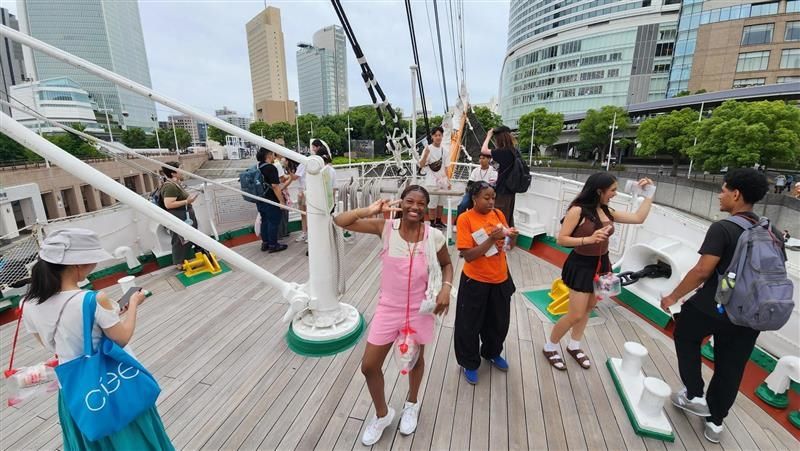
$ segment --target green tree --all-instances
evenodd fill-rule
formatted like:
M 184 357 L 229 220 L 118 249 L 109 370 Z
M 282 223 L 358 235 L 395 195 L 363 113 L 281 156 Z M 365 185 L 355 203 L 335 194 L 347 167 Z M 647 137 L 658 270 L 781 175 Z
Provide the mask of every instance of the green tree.
M 426 133 L 424 117 L 419 117 L 418 115 L 417 119 L 416 136 L 417 141 L 418 141 L 426 137 Z M 430 130 L 438 126 L 442 126 L 444 120 L 443 116 L 435 115 L 437 116 L 429 116 L 429 124 Z M 409 135 L 411 133 L 410 124 L 408 130 Z M 383 132 L 381 128 L 381 136 L 383 136 Z
M 263 121 L 255 121 L 250 124 L 249 129 L 250 132 L 256 135 L 263 136 L 269 140 L 270 129 L 270 125 Z
M 3 133 L 0 133 L 0 163 L 8 163 L 16 161 L 42 161 L 43 159 L 37 154 L 18 143 Z
M 563 115 L 560 113 L 550 113 L 544 108 L 538 108 L 520 117 L 518 124 L 519 128 L 519 147 L 523 153 L 531 148 L 531 141 L 532 129 L 535 119 L 535 129 L 533 129 L 533 147 L 537 155 L 540 148 L 553 145 L 558 139 L 563 129 Z
M 626 111 L 620 107 L 607 105 L 598 110 L 590 109 L 587 113 L 586 117 L 579 125 L 579 137 L 582 144 L 582 148 L 589 149 L 595 149 L 600 151 L 600 161 L 604 161 L 608 150 L 612 124 L 614 120 L 614 115 L 616 112 L 616 128 L 615 135 L 620 136 L 629 128 L 629 118 Z
M 487 131 L 498 126 L 502 125 L 502 118 L 500 115 L 493 112 L 487 107 L 475 107 L 473 111 L 479 122 L 484 131 Z
M 326 126 L 322 126 L 319 128 L 315 128 L 315 132 L 314 135 L 316 139 L 320 139 L 327 143 L 329 147 L 332 154 L 336 155 L 341 153 L 342 149 L 339 135 L 333 131 L 330 127 Z
M 148 138 L 146 134 L 142 129 L 129 127 L 128 129 L 123 131 L 121 135 L 121 141 L 128 147 L 132 149 L 139 149 L 148 147 Z
M 269 125 L 269 133 L 265 135 L 271 140 L 275 141 L 280 139 L 284 142 L 284 146 L 291 149 L 294 149 L 296 145 L 296 131 L 295 126 L 287 122 L 277 122 Z
M 637 155 L 649 156 L 654 155 L 670 155 L 672 159 L 672 165 L 671 176 L 677 176 L 678 165 L 682 157 L 686 156 L 693 143 L 695 137 L 698 113 L 690 108 L 685 108 L 680 110 L 673 110 L 668 114 L 652 117 L 644 121 L 640 126 L 637 133 L 637 138 L 641 145 L 636 151 Z
M 704 170 L 714 170 L 725 166 L 734 167 L 746 167 L 758 163 L 769 167 L 773 161 L 797 161 L 800 157 L 800 110 L 794 105 L 780 101 L 738 102 L 730 99 L 714 110 L 710 118 L 699 123 L 698 128 L 698 145 L 689 151 L 689 156 L 702 163 Z
M 228 133 L 222 130 L 212 126 L 208 124 L 207 131 L 207 138 L 216 141 L 222 145 L 226 144 L 225 143 L 225 139 Z M 163 145 L 163 140 L 162 143 Z
M 171 150 L 175 150 L 175 141 L 177 138 L 177 143 L 180 150 L 185 150 L 190 146 L 192 141 L 191 136 L 188 131 L 182 128 L 174 128 L 174 135 L 170 137 L 168 146 Z
M 314 128 L 315 135 L 319 127 L 319 119 L 316 115 L 310 114 L 304 114 L 297 117 L 297 126 L 299 130 L 300 140 L 300 147 L 307 149 L 309 146 L 310 140 L 317 137 L 317 136 L 312 136 L 311 129 Z
M 688 90 L 684 90 L 679 92 L 673 97 L 683 97 L 691 95 L 691 92 Z
M 156 148 L 169 148 L 169 140 L 173 140 L 172 132 L 171 129 L 167 129 L 159 128 L 153 133 L 147 136 L 147 147 L 155 149 Z M 158 140 L 156 137 L 156 132 L 158 135 Z
M 45 135 L 45 138 L 72 155 L 82 159 L 94 158 L 98 158 L 103 156 L 95 146 L 84 141 L 79 137 L 71 133 L 58 133 L 56 134 L 49 134 Z M 73 128 L 79 131 L 82 131 L 86 128 L 79 124 L 73 124 Z

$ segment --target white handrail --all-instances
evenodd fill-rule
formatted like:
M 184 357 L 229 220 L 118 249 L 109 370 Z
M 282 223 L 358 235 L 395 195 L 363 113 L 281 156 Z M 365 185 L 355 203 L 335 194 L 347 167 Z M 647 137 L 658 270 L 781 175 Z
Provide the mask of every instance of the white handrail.
M 218 118 L 214 117 L 155 92 L 150 88 L 120 76 L 100 66 L 70 54 L 5 25 L 0 25 L 0 34 L 61 61 L 77 67 L 114 83 L 119 86 L 153 100 L 190 116 L 201 119 L 210 125 L 265 148 L 294 161 L 308 163 L 308 157 L 279 145 L 266 139 L 233 125 Z
M 231 264 L 258 279 L 278 289 L 286 299 L 308 298 L 296 284 L 286 282 L 208 236 L 195 229 L 166 211 L 158 207 L 96 169 L 80 160 L 27 128 L 0 110 L 0 131 L 27 148 L 58 165 L 66 171 L 96 188 L 128 205 L 169 229 L 219 256 Z

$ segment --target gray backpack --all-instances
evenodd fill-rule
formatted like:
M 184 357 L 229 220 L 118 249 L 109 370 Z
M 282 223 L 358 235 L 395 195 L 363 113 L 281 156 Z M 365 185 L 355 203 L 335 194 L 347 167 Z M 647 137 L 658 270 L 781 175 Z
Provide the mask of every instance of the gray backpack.
M 785 258 L 782 248 L 782 241 L 773 233 L 768 219 L 762 217 L 757 222 L 738 214 L 724 219 L 736 224 L 744 230 L 738 240 L 730 265 L 725 272 L 718 276 L 718 284 L 715 296 L 716 302 L 723 307 L 731 323 L 761 331 L 777 330 L 787 323 L 794 309 L 793 292 L 793 284 L 788 278 L 785 266 Z

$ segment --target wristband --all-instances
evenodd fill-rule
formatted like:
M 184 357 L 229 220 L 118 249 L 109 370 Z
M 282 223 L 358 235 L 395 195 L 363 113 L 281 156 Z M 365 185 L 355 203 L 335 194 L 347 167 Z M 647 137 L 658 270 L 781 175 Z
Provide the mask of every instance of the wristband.
M 452 283 L 447 281 L 443 281 L 442 283 L 451 287 L 452 289 L 453 287 Z

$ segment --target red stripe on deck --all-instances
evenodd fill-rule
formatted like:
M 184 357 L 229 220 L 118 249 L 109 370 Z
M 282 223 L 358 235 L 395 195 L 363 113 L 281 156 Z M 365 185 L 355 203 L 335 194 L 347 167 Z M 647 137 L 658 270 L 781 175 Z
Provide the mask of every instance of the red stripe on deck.
M 770 374 L 750 359 L 747 364 L 739 389 L 740 392 L 751 400 L 774 419 L 778 423 L 797 439 L 800 440 L 800 431 L 788 421 L 788 413 L 800 409 L 800 396 L 792 390 L 788 390 L 789 404 L 788 409 L 777 409 L 767 404 L 755 395 L 755 391 L 766 378 Z M 567 254 L 561 251 L 541 242 L 535 242 L 528 252 L 560 268 L 566 260 Z M 616 302 L 647 322 L 668 337 L 673 338 L 674 326 L 674 321 L 670 321 L 664 329 L 653 323 L 647 318 L 626 304 L 614 298 Z M 709 367 L 714 369 L 714 362 L 703 357 L 703 362 Z

